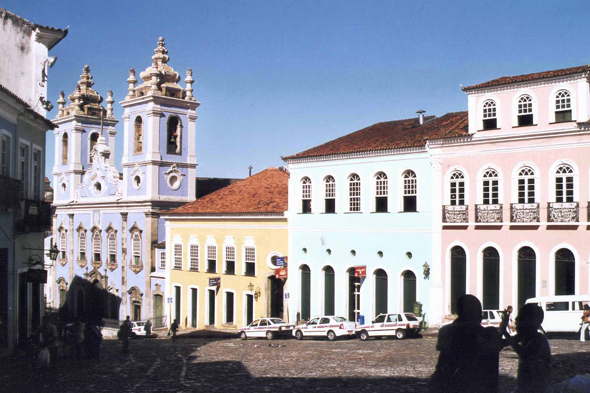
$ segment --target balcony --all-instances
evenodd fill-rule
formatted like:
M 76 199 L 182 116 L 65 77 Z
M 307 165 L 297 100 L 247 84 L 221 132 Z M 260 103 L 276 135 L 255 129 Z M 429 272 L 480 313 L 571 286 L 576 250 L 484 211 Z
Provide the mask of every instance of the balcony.
M 578 202 L 548 202 L 548 222 L 553 223 L 571 223 L 579 221 L 579 207 Z
M 443 223 L 468 223 L 468 205 L 444 205 L 443 208 Z
M 20 204 L 23 198 L 22 197 L 23 190 L 22 181 L 20 180 L 5 176 L 0 176 L 0 208 L 15 210 L 19 210 L 21 206 Z
M 26 200 L 22 202 L 23 206 L 23 213 L 22 218 L 16 222 L 15 231 L 20 233 L 37 232 L 41 232 L 49 230 L 52 224 L 52 210 L 51 203 L 32 200 Z
M 533 223 L 540 222 L 540 207 L 539 203 L 511 203 L 511 222 L 516 223 Z
M 502 204 L 491 204 L 487 205 L 476 205 L 476 223 L 494 223 L 501 224 L 503 221 L 503 215 Z

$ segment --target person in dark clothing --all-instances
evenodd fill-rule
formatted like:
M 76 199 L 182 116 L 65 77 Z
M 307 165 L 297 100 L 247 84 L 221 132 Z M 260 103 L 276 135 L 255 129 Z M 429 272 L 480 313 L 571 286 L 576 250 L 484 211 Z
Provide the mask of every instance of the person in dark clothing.
M 440 329 L 436 348 L 440 351 L 438 362 L 430 381 L 429 392 L 433 393 L 454 392 L 478 392 L 482 393 L 497 392 L 498 386 L 500 340 L 495 328 L 484 329 L 481 325 L 482 315 L 482 307 L 480 302 L 474 295 L 463 295 L 458 300 L 458 317 L 453 323 Z
M 500 326 L 500 330 L 501 338 L 505 340 L 505 345 L 510 345 L 509 340 L 511 336 L 510 332 L 511 328 L 511 315 L 513 311 L 513 307 L 509 305 L 502 313 L 502 316 Z
M 124 352 L 128 352 L 129 350 L 129 339 L 131 335 L 132 331 L 132 324 L 130 320 L 130 316 L 127 316 L 125 321 L 121 324 L 120 329 L 120 335 L 122 342 L 123 345 L 122 350 Z
M 171 325 L 169 332 L 173 333 L 172 334 L 172 340 L 175 341 L 176 339 L 176 335 L 178 328 L 178 324 L 176 318 L 173 323 Z

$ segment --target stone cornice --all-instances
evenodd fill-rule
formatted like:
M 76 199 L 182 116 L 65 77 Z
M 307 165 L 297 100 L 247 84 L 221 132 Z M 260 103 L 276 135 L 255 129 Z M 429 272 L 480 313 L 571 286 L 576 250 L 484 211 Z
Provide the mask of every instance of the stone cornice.
M 487 94 L 498 93 L 502 92 L 536 88 L 540 87 L 576 82 L 582 80 L 587 80 L 589 75 L 587 71 L 582 73 L 572 74 L 564 76 L 560 76 L 551 78 L 538 79 L 529 81 L 512 83 L 487 87 L 470 89 L 465 90 L 466 95 Z
M 374 150 L 359 152 L 342 153 L 307 157 L 282 158 L 287 164 L 293 164 L 309 162 L 332 161 L 346 159 L 366 158 L 402 154 L 409 154 L 422 152 L 426 152 L 426 146 L 417 146 L 415 147 L 409 147 L 392 149 Z

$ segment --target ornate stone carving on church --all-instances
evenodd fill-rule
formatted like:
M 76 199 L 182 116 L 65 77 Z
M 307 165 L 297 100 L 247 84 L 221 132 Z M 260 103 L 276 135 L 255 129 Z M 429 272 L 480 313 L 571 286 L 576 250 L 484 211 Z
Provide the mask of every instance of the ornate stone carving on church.
M 129 230 L 130 234 L 131 246 L 131 260 L 129 264 L 129 269 L 136 274 L 137 274 L 143 270 L 143 246 L 142 231 L 135 221 Z
M 131 303 L 142 304 L 143 294 L 137 286 L 134 286 L 126 292 L 130 295 L 130 299 Z
M 76 255 L 76 263 L 83 269 L 87 264 L 87 231 L 81 223 L 76 230 L 76 233 L 78 237 L 78 249 Z
M 156 282 L 154 291 L 153 292 L 152 291 L 153 295 L 157 295 L 164 296 L 164 292 L 162 291 L 161 286 L 158 282 L 157 284 Z
M 557 203 L 559 202 L 548 202 L 548 222 L 557 223 L 562 223 L 579 222 L 579 211 L 578 202 Z
M 135 189 L 140 189 L 143 182 L 144 177 L 145 173 L 143 172 L 138 164 L 135 164 L 133 169 L 130 174 L 130 178 L 132 179 L 132 184 Z
M 117 257 L 117 243 L 118 245 L 117 236 L 117 231 L 114 226 L 110 223 L 105 230 L 107 237 L 107 247 L 106 266 L 111 272 L 115 270 L 118 266 Z
M 113 196 L 118 198 L 122 198 L 122 183 L 120 180 L 119 173 L 115 166 L 109 163 L 110 150 L 106 144 L 106 140 L 104 136 L 100 135 L 91 153 L 92 167 L 85 172 L 81 183 L 77 186 L 74 199 L 77 200 L 87 197 L 100 196 Z
M 443 223 L 468 223 L 468 205 L 449 205 L 447 206 L 443 206 Z
M 173 164 L 170 169 L 164 172 L 164 176 L 169 188 L 173 190 L 179 189 L 182 183 L 185 176 L 178 168 L 176 164 Z
M 476 205 L 476 223 L 503 223 L 503 215 L 502 204 L 491 204 L 489 205 Z
M 532 223 L 540 221 L 540 209 L 538 203 L 512 203 L 511 206 L 511 222 L 518 223 Z
M 71 115 L 83 115 L 100 117 L 102 115 L 110 118 L 114 118 L 112 111 L 108 114 L 101 105 L 103 98 L 92 87 L 94 84 L 92 75 L 90 73 L 90 67 L 85 65 L 80 79 L 77 84 L 74 92 L 68 96 L 70 104 L 65 107 L 65 93 L 62 91 L 58 100 L 58 118 L 65 117 Z M 111 108 L 114 101 L 111 95 L 110 100 Z

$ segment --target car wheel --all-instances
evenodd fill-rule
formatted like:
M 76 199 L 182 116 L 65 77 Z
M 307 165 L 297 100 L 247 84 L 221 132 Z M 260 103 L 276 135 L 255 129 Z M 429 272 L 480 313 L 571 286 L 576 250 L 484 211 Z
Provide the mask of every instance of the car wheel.
M 367 341 L 369 339 L 369 335 L 367 331 L 366 330 L 362 330 L 364 331 L 361 331 L 360 335 L 360 339 L 363 341 Z
M 270 331 L 267 331 L 266 336 L 266 337 L 268 340 L 272 340 L 276 337 L 275 336 L 274 332 Z
M 301 330 L 297 330 L 295 335 L 298 340 L 302 340 L 304 338 L 303 334 Z
M 245 332 L 241 332 L 240 335 L 240 339 L 245 340 L 247 339 L 247 336 Z
M 332 331 L 330 331 L 327 333 L 327 337 L 329 341 L 335 341 L 337 337 L 336 334 Z
M 399 339 L 404 339 L 406 336 L 406 331 L 401 329 L 398 329 L 396 332 L 396 338 Z

